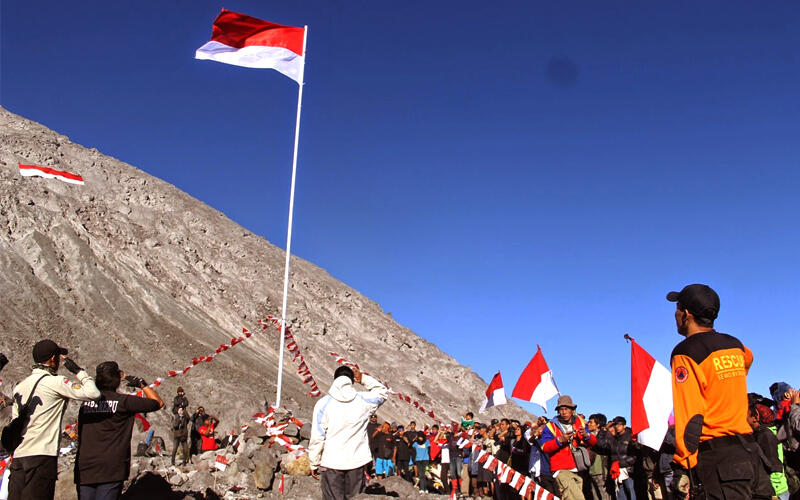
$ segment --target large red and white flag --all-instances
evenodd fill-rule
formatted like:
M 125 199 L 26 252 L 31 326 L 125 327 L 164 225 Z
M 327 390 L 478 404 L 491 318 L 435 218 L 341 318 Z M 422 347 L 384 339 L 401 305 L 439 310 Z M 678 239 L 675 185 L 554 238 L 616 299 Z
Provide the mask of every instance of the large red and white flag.
M 639 442 L 655 450 L 660 448 L 668 429 L 669 416 L 673 408 L 671 372 L 656 360 L 631 338 L 631 421 L 632 433 L 637 436 Z
M 500 372 L 498 372 L 492 379 L 485 393 L 485 397 L 479 410 L 480 413 L 485 413 L 488 408 L 508 403 L 507 401 Z
M 213 23 L 211 40 L 196 50 L 196 58 L 216 61 L 239 66 L 254 68 L 274 69 L 299 83 L 303 81 L 305 28 L 280 25 L 242 14 L 223 9 Z
M 20 175 L 27 177 L 41 177 L 60 180 L 64 182 L 81 185 L 85 185 L 83 179 L 80 175 L 65 171 L 61 171 L 48 167 L 33 165 L 29 165 L 19 164 Z
M 537 344 L 537 352 L 521 374 L 512 392 L 512 397 L 532 402 L 540 406 L 547 412 L 546 402 L 559 393 L 554 381 L 552 372 L 549 368 L 544 358 L 540 347 Z

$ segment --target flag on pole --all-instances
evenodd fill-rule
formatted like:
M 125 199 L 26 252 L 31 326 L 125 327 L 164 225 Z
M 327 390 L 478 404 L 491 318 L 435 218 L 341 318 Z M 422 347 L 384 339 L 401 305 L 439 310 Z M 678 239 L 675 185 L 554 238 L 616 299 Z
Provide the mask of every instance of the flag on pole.
M 537 352 L 521 374 L 512 392 L 512 397 L 532 402 L 540 406 L 547 412 L 546 402 L 559 393 L 554 381 L 552 373 L 547 364 L 544 358 L 540 347 L 537 344 Z
M 64 182 L 80 185 L 84 185 L 83 179 L 80 175 L 65 171 L 61 171 L 48 167 L 33 165 L 29 165 L 19 164 L 19 170 L 21 175 L 25 177 L 41 177 L 60 180 Z
M 631 338 L 631 421 L 632 433 L 638 436 L 639 442 L 655 450 L 660 448 L 668 429 L 669 416 L 673 408 L 671 376 L 671 372 L 658 362 Z
M 304 65 L 304 28 L 280 25 L 242 14 L 223 9 L 213 23 L 211 40 L 196 50 L 195 59 L 205 59 L 244 67 L 274 69 L 301 84 Z
M 215 459 L 215 463 L 214 464 L 215 468 L 216 468 L 221 471 L 225 471 L 230 462 L 228 458 L 227 458 L 223 455 L 217 455 Z
M 500 372 L 498 372 L 492 379 L 485 393 L 485 397 L 479 410 L 480 413 L 485 413 L 488 408 L 499 405 L 506 404 L 507 402 Z

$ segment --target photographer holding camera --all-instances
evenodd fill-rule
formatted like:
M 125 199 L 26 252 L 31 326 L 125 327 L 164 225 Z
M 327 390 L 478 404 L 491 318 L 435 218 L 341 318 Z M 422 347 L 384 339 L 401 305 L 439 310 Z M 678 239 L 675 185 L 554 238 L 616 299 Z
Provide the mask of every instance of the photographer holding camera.
M 79 500 L 100 498 L 107 499 L 117 499 L 121 494 L 124 481 L 128 478 L 131 460 L 131 451 L 130 446 L 135 414 L 152 412 L 158 410 L 164 406 L 162 399 L 142 378 L 124 374 L 115 361 L 106 361 L 96 366 L 96 384 L 101 393 L 99 400 L 86 402 L 80 407 L 78 422 L 78 448 L 75 463 L 74 475 Z M 124 379 L 128 386 L 142 391 L 143 397 L 116 392 Z

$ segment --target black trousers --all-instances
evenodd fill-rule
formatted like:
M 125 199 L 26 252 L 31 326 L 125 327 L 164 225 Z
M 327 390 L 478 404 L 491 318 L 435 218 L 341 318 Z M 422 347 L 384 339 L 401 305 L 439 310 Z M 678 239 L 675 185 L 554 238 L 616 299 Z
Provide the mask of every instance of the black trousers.
M 759 455 L 752 452 L 738 436 L 726 436 L 701 443 L 698 455 L 698 463 L 695 469 L 696 476 L 701 482 L 707 500 L 752 500 L 756 486 L 758 468 L 761 467 Z
M 184 463 L 188 463 L 190 461 L 189 450 L 186 436 L 179 438 L 175 437 L 173 440 L 173 449 L 171 457 L 171 462 L 173 466 L 175 463 L 175 458 L 179 445 L 182 449 Z
M 321 482 L 322 496 L 323 500 L 350 500 L 365 490 L 365 469 L 367 465 L 350 470 L 341 470 L 324 468 L 320 468 L 321 474 Z
M 409 464 L 410 460 L 406 459 L 407 460 L 396 459 L 396 471 L 398 475 L 402 477 L 409 482 L 413 482 L 413 472 L 410 468 Z
M 86 485 L 77 485 L 78 499 L 81 500 L 118 500 L 121 496 L 123 485 L 123 481 L 112 482 Z
M 14 458 L 9 468 L 10 472 L 8 494 L 8 500 L 52 500 L 54 496 L 57 477 L 57 456 L 30 456 L 26 457 Z

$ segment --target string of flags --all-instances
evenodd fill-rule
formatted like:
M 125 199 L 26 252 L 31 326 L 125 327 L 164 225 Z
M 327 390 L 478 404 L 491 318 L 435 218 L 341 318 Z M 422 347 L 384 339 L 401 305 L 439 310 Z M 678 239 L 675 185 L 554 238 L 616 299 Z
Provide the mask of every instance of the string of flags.
M 312 388 L 308 394 L 311 397 L 319 397 L 321 392 L 308 367 L 303 356 L 300 352 L 298 345 L 288 326 L 284 327 L 284 338 L 286 341 L 286 349 L 293 354 L 292 360 L 298 364 L 297 370 L 299 375 L 303 378 L 303 383 L 308 385 Z M 268 315 L 266 321 L 260 320 L 259 322 L 265 330 L 269 327 L 269 321 L 280 332 L 280 320 L 274 316 Z
M 495 473 L 498 479 L 501 483 L 506 484 L 518 491 L 521 497 L 526 498 L 530 493 L 533 500 L 560 500 L 554 495 L 543 487 L 530 477 L 516 470 L 499 460 L 480 445 L 475 445 L 474 451 L 478 451 L 477 463 L 482 464 L 484 469 Z
M 411 405 L 434 420 L 440 425 L 443 424 L 441 420 L 437 418 L 435 413 L 431 410 L 426 410 L 417 400 L 413 400 L 410 396 L 395 391 L 385 382 L 373 376 L 377 380 L 386 387 L 390 395 L 394 396 L 403 401 Z M 335 358 L 336 363 L 345 365 L 359 370 L 364 374 L 372 376 L 367 372 L 360 369 L 358 365 L 347 360 L 345 358 L 334 352 L 329 352 L 329 354 Z
M 275 407 L 270 407 L 267 413 L 258 413 L 253 416 L 255 422 L 262 425 L 266 430 L 271 442 L 277 443 L 285 448 L 289 451 L 306 451 L 305 447 L 293 443 L 284 433 L 289 424 L 293 423 L 299 428 L 303 427 L 303 422 L 290 415 L 289 421 L 276 423 L 274 416 L 275 411 Z M 247 426 L 242 426 L 245 431 Z

